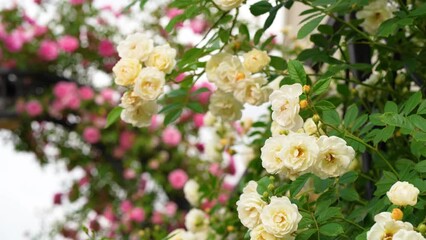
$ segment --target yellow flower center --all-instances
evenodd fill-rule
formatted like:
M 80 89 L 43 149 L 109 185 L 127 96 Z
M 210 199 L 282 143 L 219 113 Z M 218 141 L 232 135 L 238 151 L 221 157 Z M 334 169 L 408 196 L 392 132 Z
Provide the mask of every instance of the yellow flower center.
M 240 72 L 238 74 L 237 72 L 236 79 L 238 81 L 245 79 L 245 77 L 246 77 L 244 73 Z

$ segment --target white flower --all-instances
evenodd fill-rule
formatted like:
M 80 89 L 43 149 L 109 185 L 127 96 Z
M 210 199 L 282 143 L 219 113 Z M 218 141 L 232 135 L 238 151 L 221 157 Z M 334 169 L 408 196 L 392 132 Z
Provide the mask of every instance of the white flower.
M 425 239 L 422 234 L 418 233 L 420 232 L 405 230 L 406 229 L 401 229 L 393 236 L 392 240 L 425 240 Z
M 185 183 L 183 191 L 184 191 L 184 195 L 187 201 L 193 206 L 197 206 L 199 202 L 200 196 L 199 189 L 199 185 L 195 180 L 191 179 Z
M 319 134 L 323 134 L 323 131 L 319 128 L 321 127 L 321 123 L 319 121 L 318 125 L 314 122 L 312 118 L 309 118 L 304 122 L 303 127 L 304 132 L 310 135 L 318 134 L 318 130 L 319 130 Z
M 319 152 L 318 161 L 315 167 L 314 173 L 320 177 L 324 179 L 330 177 L 337 177 L 342 175 L 348 171 L 348 167 L 355 156 L 355 152 L 353 148 L 347 145 L 345 140 L 335 136 L 327 137 L 329 136 L 321 136 L 318 140 Z
M 237 202 L 237 208 L 238 216 L 242 224 L 248 228 L 251 229 L 260 224 L 260 214 L 263 208 L 266 204 L 261 198 L 261 196 L 256 192 L 257 185 L 254 181 L 250 181 L 248 185 L 243 189 L 243 194 L 241 194 L 240 198 Z
M 189 211 L 185 218 L 185 226 L 190 232 L 194 233 L 207 231 L 209 228 L 209 219 L 207 215 L 202 211 L 194 208 Z
M 265 206 L 262 211 L 260 217 L 265 230 L 269 233 L 273 235 L 278 238 L 291 239 L 292 235 L 298 228 L 298 224 L 302 218 L 301 214 L 298 212 L 298 208 L 296 204 L 292 204 L 287 197 L 280 197 L 280 198 L 273 196 L 269 205 Z
M 141 70 L 142 66 L 139 61 L 140 60 L 134 59 L 124 58 L 117 62 L 117 63 L 112 69 L 115 75 L 115 82 L 117 85 L 126 86 L 133 85 L 137 77 Z
M 251 77 L 238 81 L 235 87 L 234 93 L 234 97 L 239 101 L 243 103 L 248 103 L 257 106 L 262 104 L 268 101 L 269 96 L 273 90 L 268 87 L 261 87 L 268 82 L 264 77 L 259 77 L 253 78 Z
M 161 45 L 163 46 L 158 46 L 154 48 L 154 49 L 149 56 L 147 61 L 145 63 L 147 66 L 154 67 L 168 74 L 172 71 L 176 64 L 176 50 L 172 48 L 168 45 Z
M 167 239 L 170 240 L 196 240 L 195 236 L 191 233 L 186 231 L 183 229 L 176 229 L 169 234 Z
M 280 155 L 279 155 L 282 150 L 284 146 L 283 143 L 285 142 L 286 136 L 282 135 L 277 135 L 266 140 L 264 145 L 261 149 L 261 155 L 262 165 L 268 173 L 272 174 L 276 174 L 280 172 L 284 166 L 284 162 Z
M 142 99 L 136 95 L 133 91 L 128 91 L 124 93 L 121 99 L 120 107 L 124 108 L 125 109 L 135 108 L 139 106 L 137 105 L 140 105 L 142 101 Z
M 379 214 L 377 214 L 374 218 L 375 222 L 376 222 L 372 227 L 367 233 L 367 240 L 375 240 L 394 239 L 395 234 L 402 229 L 406 230 L 411 231 L 413 230 L 413 226 L 409 223 L 395 220 L 391 218 L 391 213 L 387 212 L 383 212 Z
M 124 41 L 120 42 L 117 48 L 119 56 L 122 58 L 130 58 L 137 59 L 141 61 L 143 61 L 147 60 L 149 55 L 153 50 L 154 47 L 153 40 L 144 34 L 138 33 L 134 33 L 136 34 L 129 35 Z
M 216 5 L 222 10 L 224 11 L 228 11 L 233 9 L 239 7 L 243 1 L 244 0 L 213 0 Z
M 373 102 L 376 98 L 380 92 L 373 88 L 379 81 L 381 78 L 381 74 L 376 72 L 374 73 L 372 73 L 368 79 L 363 82 L 364 85 L 358 85 L 354 88 L 357 90 L 358 94 L 359 97 L 363 99 L 367 99 L 368 101 Z M 368 86 L 364 86 L 366 85 L 370 85 Z
M 220 118 L 224 121 L 235 121 L 240 119 L 242 115 L 242 110 L 243 106 L 240 102 L 235 99 L 231 93 L 226 93 L 220 90 L 215 91 L 210 98 L 209 110 L 213 115 Z
M 292 129 L 299 124 L 303 124 L 303 119 L 299 115 L 300 108 L 299 101 L 299 97 L 302 93 L 302 85 L 297 83 L 292 85 L 283 85 L 279 90 L 275 90 L 270 96 L 270 101 L 272 105 L 272 109 L 273 111 L 272 115 L 272 119 L 286 129 Z
M 257 226 L 250 232 L 250 240 L 277 240 L 277 238 L 273 235 L 267 232 L 262 224 L 261 224 Z M 285 238 L 291 240 L 295 238 Z
M 234 91 L 235 86 L 239 80 L 240 81 L 244 79 L 250 75 L 244 68 L 239 58 L 236 56 L 226 53 L 220 53 L 211 57 L 211 59 L 207 62 L 206 67 L 206 71 L 207 77 L 209 81 L 215 83 L 217 87 L 225 92 L 230 92 Z
M 403 182 L 399 181 L 392 185 L 392 186 L 388 192 L 386 193 L 388 198 L 392 203 L 392 204 L 400 206 L 406 206 L 408 205 L 413 206 L 417 204 L 417 198 L 420 190 L 413 185 L 407 182 Z
M 361 25 L 365 30 L 367 32 L 371 34 L 375 34 L 382 22 L 393 17 L 393 13 L 394 9 L 388 2 L 387 0 L 376 0 L 372 1 L 360 11 L 356 13 L 356 18 L 365 20 Z
M 141 101 L 137 104 L 131 106 L 133 107 L 126 108 L 125 107 L 121 113 L 121 119 L 125 122 L 131 124 L 135 127 L 145 127 L 150 125 L 152 116 L 157 113 L 157 111 L 158 107 L 156 102 L 154 101 Z
M 163 88 L 165 84 L 165 74 L 156 68 L 152 67 L 147 67 L 142 69 L 136 80 L 135 84 L 134 89 L 135 94 L 144 100 L 153 100 L 157 99 L 159 95 L 163 93 Z
M 271 60 L 266 51 L 261 51 L 257 49 L 252 49 L 252 50 L 244 55 L 244 60 L 243 64 L 246 69 L 252 73 L 255 73 L 260 71 L 271 62 L 269 61 Z

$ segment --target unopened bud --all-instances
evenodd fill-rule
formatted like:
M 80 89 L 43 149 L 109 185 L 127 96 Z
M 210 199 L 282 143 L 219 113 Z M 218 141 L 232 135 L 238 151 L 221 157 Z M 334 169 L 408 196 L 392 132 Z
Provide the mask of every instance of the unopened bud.
M 418 224 L 417 230 L 424 235 L 426 234 L 426 224 L 422 223 L 419 225 Z
M 392 211 L 391 215 L 392 219 L 397 220 L 402 220 L 403 216 L 403 212 L 398 208 L 394 208 Z
M 263 194 L 263 197 L 266 198 L 269 196 L 269 193 L 265 191 Z
M 267 188 L 269 190 L 267 191 L 271 191 L 275 188 L 274 184 L 270 183 L 272 184 L 269 184 Z
M 302 109 L 306 108 L 308 105 L 308 101 L 306 100 L 301 100 L 299 104 L 301 108 Z
M 234 226 L 229 225 L 228 227 L 227 225 L 227 231 L 230 232 L 231 232 L 235 230 Z
M 320 116 L 318 114 L 314 114 L 312 118 L 312 119 L 315 123 L 319 123 L 320 119 Z
M 234 48 L 238 50 L 238 48 L 239 50 L 241 46 L 241 42 L 237 41 L 235 41 L 234 46 Z
M 310 92 L 311 88 L 309 85 L 304 85 L 303 88 L 303 92 L 307 94 L 308 93 Z

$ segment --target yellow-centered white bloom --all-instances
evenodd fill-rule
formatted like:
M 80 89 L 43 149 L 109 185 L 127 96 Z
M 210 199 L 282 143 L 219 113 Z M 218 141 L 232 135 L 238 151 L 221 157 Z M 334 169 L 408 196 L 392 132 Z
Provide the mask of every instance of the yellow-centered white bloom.
M 193 206 L 198 206 L 200 198 L 199 187 L 199 185 L 195 180 L 191 179 L 185 183 L 183 191 L 184 191 L 184 195 L 187 201 Z
M 137 95 L 132 91 L 126 91 L 121 98 L 120 108 L 121 107 L 125 109 L 135 108 L 143 102 L 143 100 Z
M 250 73 L 246 70 L 244 68 L 240 60 L 237 56 L 226 53 L 220 53 L 211 57 L 211 59 L 207 62 L 206 67 L 206 71 L 207 77 L 209 81 L 215 83 L 217 87 L 221 90 L 225 92 L 233 92 L 236 85 L 238 81 L 241 81 L 250 76 Z
M 220 9 L 224 11 L 228 11 L 238 7 L 242 4 L 243 0 L 213 0 L 213 1 Z
M 256 192 L 257 185 L 254 181 L 250 181 L 248 185 L 243 189 L 243 193 L 240 197 L 236 204 L 237 204 L 237 208 L 238 216 L 242 224 L 248 228 L 252 229 L 257 226 L 260 222 L 260 214 L 263 208 L 267 204 L 261 199 L 261 195 Z
M 252 73 L 255 73 L 260 71 L 269 64 L 271 60 L 266 51 L 262 51 L 257 49 L 252 49 L 251 51 L 245 54 L 244 55 L 244 60 L 243 64 L 246 69 Z
M 404 230 L 406 229 L 401 229 L 393 236 L 392 240 L 425 240 L 426 238 L 424 238 L 422 234 L 413 230 L 414 231 Z
M 267 232 L 262 224 L 261 224 L 257 226 L 250 232 L 250 240 L 279 240 L 274 235 Z M 295 239 L 293 238 L 285 238 L 288 239 Z
M 153 40 L 148 37 L 147 35 L 140 33 L 134 33 L 136 34 L 129 35 L 124 41 L 120 42 L 117 48 L 118 53 L 121 58 L 128 58 L 137 59 L 141 61 L 146 61 L 153 50 L 154 46 Z
M 127 58 L 122 58 L 121 60 L 116 63 L 112 70 L 113 70 L 115 77 L 115 83 L 118 85 L 125 86 L 129 86 L 134 84 L 135 80 L 140 72 L 142 68 L 142 66 L 139 61 L 140 60 Z
M 207 215 L 202 211 L 194 208 L 189 211 L 185 218 L 185 225 L 186 229 L 193 233 L 202 232 L 207 231 L 209 228 L 209 219 Z
M 280 198 L 273 196 L 269 204 L 263 208 L 260 216 L 264 229 L 269 233 L 273 235 L 278 238 L 292 239 L 293 235 L 298 228 L 298 224 L 302 218 L 302 215 L 298 212 L 298 208 L 296 204 L 292 204 L 287 197 L 280 197 Z
M 237 100 L 243 103 L 248 103 L 257 106 L 262 104 L 268 101 L 269 96 L 273 90 L 268 87 L 263 87 L 267 82 L 266 78 L 260 77 L 250 77 L 237 82 L 236 87 L 235 85 L 234 95 Z
M 134 105 L 132 105 L 128 108 L 124 108 L 122 112 L 121 113 L 121 119 L 125 122 L 131 124 L 135 127 L 145 127 L 150 125 L 152 116 L 157 113 L 157 111 L 158 107 L 156 102 L 154 101 L 139 101 L 139 103 Z
M 296 83 L 292 85 L 283 85 L 279 90 L 275 90 L 270 96 L 269 99 L 272 105 L 272 109 L 273 111 L 272 115 L 272 119 L 286 129 L 292 129 L 301 122 L 303 126 L 303 119 L 299 115 L 300 108 L 299 101 L 299 97 L 303 92 L 301 84 Z
M 176 64 L 176 50 L 172 48 L 168 45 L 161 45 L 163 46 L 159 46 L 155 47 L 149 56 L 147 61 L 145 62 L 146 66 L 154 67 L 168 74 L 172 71 Z
M 375 34 L 381 24 L 388 19 L 392 18 L 393 16 L 394 7 L 391 6 L 387 0 L 374 0 L 376 1 L 371 1 L 368 5 L 364 6 L 362 10 L 356 13 L 356 18 L 365 20 L 361 24 L 365 31 L 371 34 Z
M 387 212 L 383 212 L 379 214 L 377 214 L 374 218 L 375 222 L 376 222 L 372 227 L 367 233 L 367 240 L 381 240 L 394 239 L 394 237 L 397 233 L 397 232 L 401 230 L 405 230 L 412 231 L 413 227 L 410 223 L 406 222 L 399 221 L 392 219 L 391 214 L 392 213 Z
M 413 206 L 417 204 L 417 199 L 420 192 L 418 188 L 417 188 L 413 185 L 409 183 L 404 181 L 404 182 L 399 181 L 392 185 L 392 186 L 388 192 L 386 194 L 390 201 L 395 205 L 402 206 L 406 206 L 408 205 Z
M 163 88 L 165 84 L 165 74 L 156 68 L 152 67 L 147 67 L 142 69 L 136 80 L 134 88 L 134 93 L 138 96 L 144 100 L 153 100 L 158 99 L 159 95 L 163 93 Z
M 323 179 L 331 177 L 337 177 L 342 175 L 348 171 L 348 167 L 355 156 L 355 152 L 353 148 L 347 145 L 346 141 L 338 137 L 334 136 L 322 136 L 318 139 L 319 153 L 318 160 L 315 166 L 314 173 Z
M 195 236 L 191 233 L 186 231 L 183 229 L 176 229 L 169 234 L 167 239 L 172 240 L 196 240 Z
M 220 90 L 218 90 L 213 93 L 210 99 L 209 107 L 209 111 L 215 116 L 220 118 L 224 121 L 235 121 L 241 119 L 243 106 L 239 101 L 237 101 L 231 93 L 226 93 Z
M 266 140 L 264 145 L 261 149 L 261 155 L 262 165 L 268 173 L 272 174 L 276 174 L 281 172 L 281 171 L 284 166 L 284 160 L 281 158 L 280 153 L 284 147 L 283 143 L 284 143 L 287 136 L 283 135 L 279 135 L 268 138 L 267 140 Z

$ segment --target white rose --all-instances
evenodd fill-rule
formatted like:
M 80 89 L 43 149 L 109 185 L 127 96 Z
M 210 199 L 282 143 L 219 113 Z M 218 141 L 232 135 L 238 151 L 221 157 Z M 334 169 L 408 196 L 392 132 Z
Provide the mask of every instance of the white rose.
M 288 239 L 293 237 L 292 234 L 298 229 L 298 224 L 302 218 L 302 215 L 298 212 L 298 208 L 296 204 L 292 204 L 287 197 L 279 197 L 272 196 L 269 205 L 265 206 L 262 211 L 260 217 L 265 230 L 269 233 L 274 235 L 275 237 Z
M 153 51 L 154 45 L 153 40 L 144 34 L 138 33 L 134 33 L 136 34 L 129 35 L 124 41 L 120 42 L 117 48 L 119 56 L 122 58 L 130 58 L 137 59 L 141 61 L 146 61 L 148 58 L 149 54 Z
M 257 183 L 251 180 L 248 185 L 243 189 L 243 193 L 240 197 L 236 204 L 237 204 L 237 208 L 238 216 L 242 224 L 248 228 L 252 229 L 260 223 L 260 214 L 263 208 L 266 204 L 261 198 L 261 197 L 257 192 L 256 187 L 257 189 Z
M 303 119 L 299 115 L 300 108 L 299 101 L 299 97 L 302 93 L 302 85 L 297 83 L 292 85 L 283 85 L 279 90 L 275 90 L 270 96 L 269 99 L 272 105 L 272 109 L 273 111 L 272 115 L 272 119 L 286 129 L 294 129 L 298 124 L 303 123 Z
M 237 82 L 243 80 L 250 75 L 244 68 L 239 58 L 236 56 L 226 53 L 220 53 L 215 55 L 207 62 L 206 67 L 206 72 L 208 80 L 216 84 L 218 88 L 226 92 L 233 92 Z
M 237 82 L 234 92 L 234 97 L 239 101 L 243 103 L 248 103 L 252 105 L 258 106 L 268 101 L 269 96 L 273 90 L 268 87 L 261 87 L 268 82 L 264 77 L 259 77 L 253 78 L 251 77 Z
M 319 151 L 319 147 L 317 143 L 316 138 L 308 135 L 304 133 L 291 133 L 283 139 L 282 144 L 283 145 L 281 150 L 278 154 L 278 158 L 281 159 L 283 168 L 282 167 L 282 171 L 289 179 L 294 180 L 299 176 L 312 170 L 312 167 L 316 164 L 318 157 Z
M 252 50 L 244 55 L 244 60 L 243 64 L 246 69 L 252 73 L 255 73 L 260 71 L 271 62 L 269 61 L 271 60 L 266 51 L 261 51 L 257 49 L 252 49 Z
M 272 136 L 285 135 L 287 135 L 292 132 L 301 132 L 303 124 L 303 119 L 301 118 L 297 118 L 296 121 L 295 125 L 290 129 L 288 129 L 282 126 L 275 121 L 272 121 L 271 126 L 271 130 Z
M 365 31 L 371 34 L 375 34 L 381 24 L 388 19 L 392 18 L 394 9 L 388 2 L 387 0 L 374 0 L 376 1 L 371 1 L 368 5 L 364 6 L 362 10 L 356 13 L 356 18 L 365 20 L 361 24 Z
M 215 116 L 220 118 L 224 121 L 235 121 L 240 119 L 242 115 L 242 111 L 243 107 L 242 103 L 236 100 L 231 93 L 226 93 L 220 90 L 218 90 L 212 94 L 210 100 L 209 107 L 209 111 Z
M 261 155 L 262 165 L 268 173 L 272 174 L 276 174 L 280 172 L 284 166 L 284 162 L 282 158 L 280 157 L 280 153 L 284 147 L 283 143 L 285 142 L 286 136 L 282 135 L 277 135 L 266 140 L 264 145 L 261 149 Z
M 125 108 L 121 113 L 121 119 L 125 122 L 131 124 L 135 127 L 145 127 L 150 125 L 152 116 L 157 113 L 157 111 L 158 107 L 156 102 L 154 101 L 142 101 L 137 104 L 129 108 Z
M 400 206 L 406 206 L 408 205 L 413 206 L 417 204 L 417 198 L 420 190 L 413 185 L 407 182 L 403 182 L 399 181 L 392 185 L 392 186 L 388 192 L 386 193 L 388 198 L 392 203 L 392 204 Z
M 329 136 L 321 136 L 318 140 L 319 152 L 318 161 L 315 166 L 314 173 L 320 177 L 324 179 L 330 177 L 337 177 L 342 175 L 347 172 L 351 162 L 355 156 L 355 152 L 353 148 L 347 145 L 345 140 L 335 136 L 327 137 Z
M 426 238 L 424 238 L 422 234 L 419 233 L 419 232 L 402 229 L 401 229 L 393 236 L 392 240 L 425 240 Z
M 402 229 L 410 231 L 413 230 L 413 226 L 409 223 L 395 220 L 391 218 L 391 213 L 387 212 L 383 212 L 379 214 L 377 214 L 374 218 L 375 222 L 376 222 L 372 227 L 367 233 L 367 240 L 382 240 L 386 237 L 390 239 L 393 239 L 394 235 L 399 231 Z
M 381 78 L 381 73 L 374 72 L 376 73 L 372 73 L 368 79 L 363 82 L 364 85 L 358 85 L 354 88 L 357 90 L 358 94 L 359 97 L 363 99 L 367 99 L 368 101 L 373 102 L 376 98 L 380 92 L 380 91 L 377 90 L 373 88 L 378 83 Z M 370 86 L 365 86 L 365 85 L 369 85 Z
M 319 134 L 320 135 L 325 133 L 320 128 L 321 126 L 321 122 L 318 123 L 318 125 L 314 122 L 312 118 L 309 118 L 304 122 L 303 127 L 304 132 L 310 135 L 315 135 Z
M 278 240 L 275 236 L 267 232 L 262 224 L 261 224 L 257 226 L 250 232 L 250 240 Z M 295 238 L 285 238 L 291 240 Z
M 135 81 L 142 68 L 142 66 L 139 61 L 140 60 L 134 59 L 124 58 L 117 62 L 117 63 L 112 69 L 115 75 L 115 82 L 117 85 L 126 86 L 133 85 Z
M 124 93 L 121 99 L 120 107 L 124 108 L 125 109 L 135 108 L 139 106 L 139 105 L 142 101 L 143 100 L 132 91 L 128 91 Z
M 184 195 L 187 201 L 193 206 L 197 206 L 199 202 L 200 196 L 199 189 L 199 185 L 195 180 L 191 179 L 185 183 L 183 191 L 184 191 Z
M 195 238 L 195 237 L 192 233 L 188 232 L 183 229 L 176 229 L 169 234 L 167 239 L 170 240 L 195 240 L 199 238 Z
M 243 0 L 213 0 L 214 2 L 221 10 L 225 11 L 229 11 L 240 6 L 242 4 Z
M 209 228 L 209 219 L 207 215 L 202 211 L 194 208 L 189 211 L 185 218 L 185 226 L 190 232 L 194 233 L 207 231 Z
M 158 46 L 154 48 L 154 49 L 149 56 L 147 61 L 145 63 L 147 66 L 154 67 L 168 74 L 172 71 L 176 64 L 176 50 L 172 48 L 168 45 L 164 45 L 162 46 Z
M 165 84 L 165 74 L 156 68 L 152 67 L 147 67 L 142 69 L 136 80 L 135 84 L 134 89 L 135 94 L 144 100 L 153 100 L 157 99 L 159 95 L 163 93 L 163 88 Z

